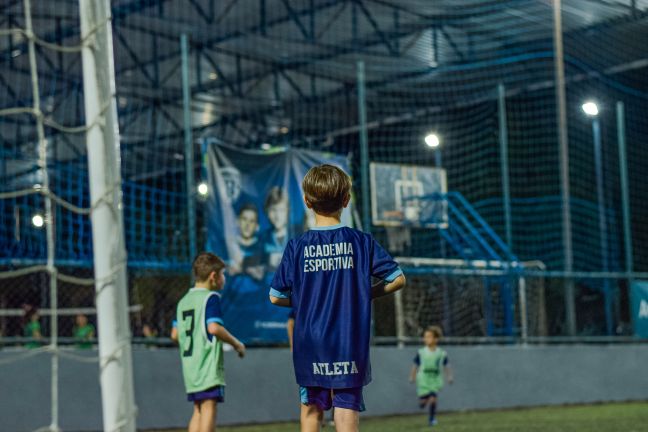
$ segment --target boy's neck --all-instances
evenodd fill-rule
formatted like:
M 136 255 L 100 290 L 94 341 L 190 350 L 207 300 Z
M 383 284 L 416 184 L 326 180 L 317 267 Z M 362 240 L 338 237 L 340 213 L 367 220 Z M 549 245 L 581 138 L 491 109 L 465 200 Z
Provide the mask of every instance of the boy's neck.
M 207 282 L 200 282 L 196 281 L 194 285 L 195 288 L 210 289 L 209 283 Z
M 437 344 L 434 344 L 430 345 L 426 345 L 429 350 L 433 351 L 437 348 Z
M 315 226 L 320 227 L 324 227 L 338 225 L 341 223 L 341 214 L 330 215 L 326 215 L 315 213 Z

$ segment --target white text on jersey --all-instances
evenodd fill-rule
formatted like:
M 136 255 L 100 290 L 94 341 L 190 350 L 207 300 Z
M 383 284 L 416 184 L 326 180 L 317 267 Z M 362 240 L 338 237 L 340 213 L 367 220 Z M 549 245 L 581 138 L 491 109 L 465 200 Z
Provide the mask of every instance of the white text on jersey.
M 322 363 L 312 363 L 313 367 L 313 375 L 326 375 L 328 376 L 335 375 L 359 374 L 355 361 L 346 361 L 344 362 Z
M 304 248 L 304 272 L 328 271 L 344 269 L 350 269 L 354 267 L 353 257 L 354 253 L 352 243 L 348 242 L 335 243 L 320 245 L 306 245 Z

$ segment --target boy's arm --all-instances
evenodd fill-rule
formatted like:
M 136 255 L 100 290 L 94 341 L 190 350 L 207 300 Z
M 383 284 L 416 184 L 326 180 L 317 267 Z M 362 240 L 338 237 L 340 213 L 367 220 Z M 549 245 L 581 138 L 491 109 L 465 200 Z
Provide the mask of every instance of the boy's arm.
M 395 292 L 403 288 L 406 284 L 406 280 L 405 275 L 401 274 L 391 282 L 383 281 L 379 282 L 372 286 L 372 299 L 381 297 Z
M 281 261 L 273 278 L 270 289 L 269 296 L 270 302 L 274 305 L 284 307 L 291 307 L 291 290 L 293 285 L 292 272 L 294 265 L 292 258 L 292 239 L 284 250 Z
M 292 317 L 288 319 L 287 324 L 287 331 L 289 342 L 290 349 L 292 352 L 293 346 L 293 337 L 295 322 L 294 317 L 293 319 Z
M 178 336 L 177 321 L 174 319 L 172 322 L 172 327 L 170 335 L 171 340 L 177 343 L 178 341 Z
M 233 346 L 235 350 L 241 358 L 244 357 L 246 349 L 245 345 L 242 343 L 235 337 L 223 326 L 218 323 L 214 322 L 210 322 L 208 325 L 208 333 L 216 337 L 220 340 Z
M 414 359 L 414 363 L 411 370 L 409 380 L 411 382 L 415 382 L 417 373 L 420 366 L 420 356 L 418 353 Z
M 447 366 L 444 366 L 444 371 L 449 383 L 452 384 L 454 380 L 453 372 L 451 367 L 449 365 L 445 365 Z
M 271 291 L 271 293 L 269 296 L 269 298 L 272 304 L 277 306 L 286 307 L 290 307 L 292 306 L 290 297 L 278 297 L 274 296 Z
M 413 365 L 411 371 L 410 370 L 409 382 L 414 382 L 416 378 L 416 376 L 418 372 L 418 367 L 417 365 Z
M 370 253 L 371 271 L 370 269 L 371 276 L 383 281 L 371 287 L 371 298 L 378 298 L 390 294 L 403 288 L 406 281 L 402 271 L 395 260 L 391 256 L 376 240 L 369 236 L 371 242 Z

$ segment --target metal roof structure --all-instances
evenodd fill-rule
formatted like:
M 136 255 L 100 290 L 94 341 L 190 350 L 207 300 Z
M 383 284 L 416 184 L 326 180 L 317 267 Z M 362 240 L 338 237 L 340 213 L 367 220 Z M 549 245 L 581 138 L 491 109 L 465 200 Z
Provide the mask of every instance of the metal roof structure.
M 182 136 L 181 105 L 180 34 L 187 34 L 191 47 L 191 79 L 193 126 L 199 136 L 214 134 L 229 142 L 246 146 L 281 140 L 286 132 L 298 142 L 304 135 L 324 140 L 329 132 L 354 125 L 341 98 L 355 88 L 357 60 L 366 62 L 368 88 L 388 97 L 398 94 L 412 95 L 424 88 L 442 105 L 482 96 L 500 81 L 514 89 L 551 80 L 553 55 L 551 2 L 534 0 L 476 1 L 300 0 L 146 0 L 121 0 L 112 2 L 116 75 L 123 145 L 166 145 Z M 645 93 L 645 48 L 648 44 L 648 0 L 569 0 L 562 2 L 567 73 L 623 74 L 624 83 Z M 48 115 L 62 125 L 80 124 L 83 117 L 80 55 L 51 51 L 38 47 L 38 73 Z M 24 36 L 15 34 L 0 38 L 0 68 L 1 108 L 30 105 L 30 78 Z M 73 46 L 80 44 L 77 1 L 57 0 L 34 3 L 32 11 L 37 37 L 54 45 Z M 0 122 L 0 135 L 4 146 L 29 145 L 34 139 L 29 118 L 10 118 Z M 24 20 L 23 1 L 2 0 L 1 28 L 21 28 Z M 69 136 L 57 140 L 57 158 L 66 159 L 83 154 L 83 141 Z M 326 121 L 311 121 L 323 112 L 329 117 Z M 596 51 L 588 43 L 597 38 Z

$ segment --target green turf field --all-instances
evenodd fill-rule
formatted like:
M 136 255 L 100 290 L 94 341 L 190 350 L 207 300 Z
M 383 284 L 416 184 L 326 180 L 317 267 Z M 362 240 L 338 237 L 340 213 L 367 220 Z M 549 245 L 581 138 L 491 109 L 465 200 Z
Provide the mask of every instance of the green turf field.
M 367 418 L 361 421 L 361 432 L 408 431 L 427 431 L 434 430 L 448 432 L 477 432 L 484 431 L 511 432 L 515 431 L 528 432 L 591 432 L 595 431 L 616 432 L 633 432 L 648 431 L 648 403 L 627 403 L 584 406 L 550 407 L 501 411 L 438 414 L 439 424 L 433 428 L 426 426 L 426 416 L 414 416 Z M 240 432 L 293 432 L 298 430 L 297 423 L 284 423 L 252 426 L 230 427 L 218 427 L 217 431 Z M 334 427 L 326 426 L 323 431 L 334 431 Z

